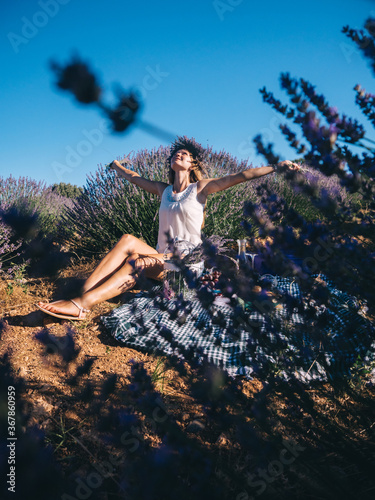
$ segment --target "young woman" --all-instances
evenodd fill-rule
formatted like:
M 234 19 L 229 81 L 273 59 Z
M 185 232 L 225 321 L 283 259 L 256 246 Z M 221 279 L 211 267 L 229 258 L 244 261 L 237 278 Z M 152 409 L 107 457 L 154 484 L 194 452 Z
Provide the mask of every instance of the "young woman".
M 159 227 L 158 242 L 156 250 L 132 235 L 124 235 L 105 257 L 84 284 L 81 295 L 73 300 L 61 300 L 50 303 L 40 302 L 36 306 L 47 314 L 60 318 L 75 320 L 82 320 L 94 305 L 119 295 L 133 287 L 136 283 L 135 274 L 142 270 L 147 277 L 157 279 L 162 277 L 165 253 L 168 249 L 168 237 L 185 240 L 195 245 L 201 244 L 201 228 L 203 223 L 205 203 L 209 195 L 229 188 L 235 185 L 272 173 L 279 167 L 298 169 L 298 165 L 288 161 L 281 162 L 275 166 L 267 166 L 249 169 L 242 172 L 227 175 L 220 178 L 203 178 L 204 170 L 202 160 L 204 150 L 194 139 L 190 140 L 185 137 L 177 137 L 171 147 L 171 153 L 169 159 L 169 184 L 144 178 L 123 166 L 117 161 L 113 161 L 111 167 L 122 177 L 149 192 L 158 195 L 161 199 L 159 214 Z

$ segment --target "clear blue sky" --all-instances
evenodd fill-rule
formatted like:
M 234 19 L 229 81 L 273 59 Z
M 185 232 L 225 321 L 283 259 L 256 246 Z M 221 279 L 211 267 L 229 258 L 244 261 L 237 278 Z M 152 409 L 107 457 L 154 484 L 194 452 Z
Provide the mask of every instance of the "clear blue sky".
M 265 86 L 286 102 L 285 95 L 279 86 L 279 73 L 288 71 L 293 76 L 306 78 L 339 110 L 366 122 L 355 105 L 353 87 L 358 83 L 374 93 L 374 79 L 367 63 L 340 29 L 345 25 L 361 29 L 366 18 L 375 14 L 375 2 L 370 0 L 316 0 L 312 2 L 269 0 L 260 1 L 248 0 L 137 1 L 113 0 L 20 0 L 1 3 L 1 84 L 0 105 L 2 137 L 0 148 L 0 176 L 26 176 L 52 184 L 60 181 L 80 185 L 84 185 L 87 174 L 95 171 L 99 163 L 104 164 L 131 151 L 169 144 L 164 140 L 133 127 L 126 134 L 114 135 L 105 130 L 103 118 L 96 109 L 77 105 L 70 95 L 57 91 L 49 64 L 51 58 L 63 64 L 76 52 L 96 71 L 105 88 L 105 99 L 113 99 L 113 84 L 120 84 L 125 89 L 136 87 L 145 98 L 141 118 L 177 135 L 187 135 L 217 150 L 224 149 L 240 159 L 247 159 L 255 166 L 263 164 L 263 158 L 255 155 L 252 138 L 259 133 L 276 144 L 276 150 L 285 158 L 295 157 L 276 128 L 281 119 L 263 102 L 258 89 Z

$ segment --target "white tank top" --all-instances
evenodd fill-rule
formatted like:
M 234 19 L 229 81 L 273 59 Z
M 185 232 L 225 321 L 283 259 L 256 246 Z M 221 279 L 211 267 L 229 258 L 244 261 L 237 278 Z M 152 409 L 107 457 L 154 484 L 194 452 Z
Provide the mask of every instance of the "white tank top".
M 159 224 L 158 243 L 156 248 L 160 253 L 164 253 L 168 246 L 168 242 L 167 233 L 169 232 L 171 239 L 185 240 L 195 245 L 201 244 L 201 229 L 203 222 L 205 204 L 200 203 L 197 198 L 197 183 L 191 183 L 182 193 L 173 194 L 173 185 L 169 185 L 163 192 L 159 212 Z

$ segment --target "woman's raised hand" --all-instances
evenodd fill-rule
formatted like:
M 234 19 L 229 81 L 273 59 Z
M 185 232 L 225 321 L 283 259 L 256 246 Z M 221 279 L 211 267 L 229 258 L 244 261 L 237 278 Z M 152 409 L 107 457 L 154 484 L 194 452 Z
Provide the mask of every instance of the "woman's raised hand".
M 111 170 L 115 170 L 117 172 L 123 171 L 123 167 L 120 163 L 119 161 L 115 160 L 108 165 L 108 169 Z
M 299 164 L 287 160 L 279 162 L 274 166 L 276 167 L 275 170 L 276 170 L 279 168 L 283 170 L 285 169 L 294 170 L 300 170 L 300 168 L 301 168 Z

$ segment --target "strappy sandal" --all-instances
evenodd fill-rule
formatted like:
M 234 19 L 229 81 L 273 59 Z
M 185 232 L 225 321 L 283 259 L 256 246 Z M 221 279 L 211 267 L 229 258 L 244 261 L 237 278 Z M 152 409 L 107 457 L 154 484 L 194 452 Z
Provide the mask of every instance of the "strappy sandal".
M 86 319 L 86 316 L 82 317 L 83 313 L 87 313 L 91 311 L 82 307 L 73 300 L 71 298 L 70 301 L 71 302 L 78 308 L 79 312 L 78 316 L 74 316 L 61 314 L 52 312 L 37 304 L 36 305 L 40 310 L 49 315 L 62 319 L 77 321 L 82 321 Z

